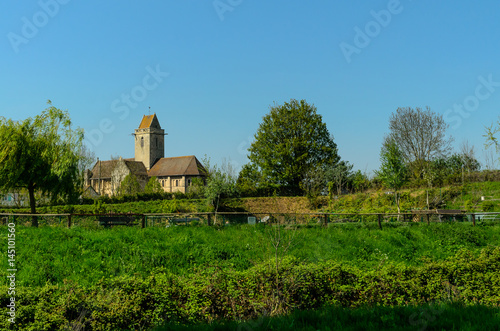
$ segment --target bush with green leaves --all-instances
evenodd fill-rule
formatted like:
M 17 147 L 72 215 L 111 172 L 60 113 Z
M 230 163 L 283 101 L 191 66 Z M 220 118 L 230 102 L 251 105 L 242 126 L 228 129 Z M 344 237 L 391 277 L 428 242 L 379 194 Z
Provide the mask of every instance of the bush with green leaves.
M 144 189 L 144 192 L 147 193 L 160 193 L 164 192 L 164 191 L 161 186 L 161 185 L 158 181 L 156 176 L 152 176 L 148 181 Z
M 134 195 L 143 192 L 143 190 L 137 178 L 134 174 L 130 173 L 122 181 L 118 190 L 118 194 L 121 195 Z
M 15 297 L 18 307 L 15 326 L 24 330 L 62 330 L 73 326 L 90 330 L 125 330 L 147 328 L 167 322 L 194 323 L 207 323 L 219 320 L 245 320 L 268 314 L 277 314 L 273 280 L 279 279 L 282 291 L 280 315 L 296 310 L 316 309 L 326 305 L 349 307 L 422 305 L 430 302 L 496 306 L 500 305 L 500 247 L 488 247 L 475 256 L 466 250 L 461 250 L 451 258 L 440 262 L 429 261 L 419 266 L 407 266 L 393 263 L 381 264 L 376 268 L 364 269 L 331 261 L 305 263 L 293 258 L 286 258 L 276 271 L 265 262 L 244 271 L 236 271 L 230 268 L 222 268 L 216 264 L 198 269 L 186 276 L 178 276 L 160 269 L 153 270 L 147 277 L 127 276 L 104 278 L 91 287 L 83 287 L 76 283 L 67 282 L 62 285 L 44 285 L 40 287 L 19 287 Z M 6 286 L 2 286 L 0 294 L 0 312 L 6 316 L 9 299 Z M 0 326 L 4 329 L 9 329 L 9 322 L 3 318 Z

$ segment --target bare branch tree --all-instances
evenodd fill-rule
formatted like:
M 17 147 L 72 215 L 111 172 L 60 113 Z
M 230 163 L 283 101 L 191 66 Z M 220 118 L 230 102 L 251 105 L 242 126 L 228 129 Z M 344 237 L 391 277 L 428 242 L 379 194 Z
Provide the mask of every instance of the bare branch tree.
M 486 127 L 486 133 L 484 136 L 486 139 L 485 148 L 487 149 L 491 147 L 494 147 L 497 153 L 500 153 L 500 143 L 498 137 L 496 136 L 500 131 L 500 116 L 497 123 L 497 125 L 493 124 L 489 127 Z
M 445 134 L 449 126 L 444 120 L 442 116 L 432 111 L 427 106 L 425 111 L 418 107 L 414 109 L 410 107 L 404 108 L 398 108 L 395 113 L 391 114 L 389 122 L 389 128 L 390 132 L 387 139 L 393 140 L 399 148 L 406 163 L 412 167 L 415 177 L 420 177 L 428 162 L 439 157 L 445 157 L 451 153 L 453 138 Z
M 476 168 L 480 166 L 476 158 L 475 148 L 474 145 L 470 145 L 469 141 L 467 140 L 463 140 L 460 146 L 460 155 L 463 162 L 463 164 L 469 175 L 471 171 L 479 170 Z

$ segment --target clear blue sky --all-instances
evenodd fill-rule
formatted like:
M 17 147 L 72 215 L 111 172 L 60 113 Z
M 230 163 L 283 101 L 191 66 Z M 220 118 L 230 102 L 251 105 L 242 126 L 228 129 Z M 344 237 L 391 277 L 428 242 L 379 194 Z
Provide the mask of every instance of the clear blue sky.
M 112 156 L 134 157 L 132 133 L 151 106 L 167 133 L 166 156 L 196 155 L 200 160 L 205 154 L 218 164 L 225 158 L 240 166 L 247 162 L 246 150 L 262 119 L 274 102 L 282 103 L 291 99 L 305 99 L 316 106 L 339 148 L 340 155 L 358 169 L 370 171 L 379 167 L 379 153 L 383 137 L 387 133 L 389 115 L 399 107 L 428 107 L 447 118 L 457 148 L 464 139 L 476 147 L 478 158 L 483 161 L 484 128 L 498 118 L 500 99 L 500 25 L 498 17 L 500 2 L 491 0 L 477 2 L 461 1 L 325 1 L 190 0 L 176 1 L 112 1 L 43 0 L 39 1 L 5 1 L 0 12 L 0 115 L 18 120 L 34 116 L 46 108 L 45 100 L 50 99 L 56 107 L 69 111 L 75 126 L 82 127 L 93 140 L 90 144 L 98 157 L 108 159 Z

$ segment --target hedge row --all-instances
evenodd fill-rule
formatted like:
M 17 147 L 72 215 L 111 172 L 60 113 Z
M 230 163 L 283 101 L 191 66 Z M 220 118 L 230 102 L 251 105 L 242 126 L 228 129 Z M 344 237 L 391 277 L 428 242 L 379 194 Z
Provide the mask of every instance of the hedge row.
M 244 320 L 264 315 L 280 315 L 295 309 L 308 309 L 330 304 L 347 307 L 355 307 L 369 305 L 396 306 L 420 304 L 431 302 L 460 302 L 466 304 L 500 305 L 500 247 L 483 249 L 477 258 L 464 249 L 451 259 L 441 262 L 430 262 L 417 267 L 390 264 L 381 266 L 374 270 L 363 270 L 330 261 L 316 264 L 305 264 L 293 259 L 285 259 L 277 271 L 272 261 L 242 272 L 212 267 L 208 267 L 195 271 L 191 276 L 181 277 L 157 269 L 144 279 L 134 276 L 103 279 L 95 286 L 87 288 L 68 282 L 61 286 L 49 285 L 39 288 L 16 288 L 16 322 L 14 326 L 4 317 L 0 326 L 4 330 L 12 329 L 33 330 L 58 330 L 71 329 L 102 330 L 145 329 L 170 321 L 185 323 L 209 322 L 215 320 Z M 7 304 L 11 301 L 4 285 L 0 298 L 2 316 L 8 316 Z

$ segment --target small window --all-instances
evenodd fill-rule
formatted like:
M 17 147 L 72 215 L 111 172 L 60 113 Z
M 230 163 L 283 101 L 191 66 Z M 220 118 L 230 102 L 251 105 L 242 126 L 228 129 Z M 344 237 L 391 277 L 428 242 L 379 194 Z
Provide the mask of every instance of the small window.
M 178 185 L 178 179 L 177 181 L 176 179 L 175 184 L 176 187 L 180 185 Z
M 144 147 L 144 137 L 141 137 L 141 147 Z

